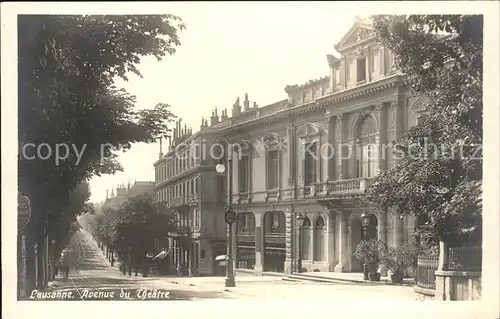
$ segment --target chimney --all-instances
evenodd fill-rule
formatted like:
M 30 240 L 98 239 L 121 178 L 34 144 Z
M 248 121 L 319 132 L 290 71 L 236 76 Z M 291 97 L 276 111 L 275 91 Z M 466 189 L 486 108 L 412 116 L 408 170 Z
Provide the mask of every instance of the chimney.
M 106 199 L 108 199 L 109 190 L 106 190 Z
M 211 121 L 210 126 L 211 126 L 215 125 L 219 123 L 219 117 L 217 107 L 215 107 L 214 111 L 212 111 Z
M 250 105 L 250 103 L 248 99 L 248 95 L 249 94 L 245 93 L 245 99 L 243 103 L 244 105 L 244 111 L 250 110 L 249 109 Z
M 253 108 L 258 108 L 258 106 L 256 102 L 253 103 Z
M 225 110 L 222 110 L 221 118 L 221 122 L 227 121 L 228 119 L 227 113 L 227 109 L 223 109 Z
M 233 104 L 232 114 L 233 118 L 235 116 L 237 116 L 241 113 L 241 109 L 239 97 L 235 100 L 237 101 Z
M 202 122 L 200 128 L 200 130 L 204 130 L 206 128 L 205 124 L 205 120 L 202 116 Z

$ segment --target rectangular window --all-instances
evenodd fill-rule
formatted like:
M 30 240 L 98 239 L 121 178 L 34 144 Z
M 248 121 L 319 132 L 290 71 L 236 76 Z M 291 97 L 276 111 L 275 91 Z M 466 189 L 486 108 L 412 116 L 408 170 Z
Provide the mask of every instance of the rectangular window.
M 371 72 L 374 72 L 379 71 L 380 63 L 379 51 L 380 50 L 376 49 L 372 51 L 372 57 Z
M 362 59 L 357 59 L 356 64 L 357 62 L 357 67 L 356 65 L 357 71 L 357 82 L 366 81 L 366 58 L 360 58 Z
M 317 156 L 316 147 L 316 143 L 314 143 L 307 146 L 306 145 L 305 152 L 305 186 L 309 186 L 314 183 L 316 183 L 316 166 Z
M 267 189 L 272 190 L 277 189 L 278 187 L 279 163 L 278 158 L 279 160 L 279 155 L 277 150 L 272 150 L 267 153 Z
M 336 69 L 335 70 L 335 83 L 336 85 L 340 85 L 341 83 L 341 78 L 340 80 L 341 74 L 340 69 L 338 68 Z
M 239 192 L 241 193 L 248 192 L 249 190 L 249 157 L 247 156 L 242 156 L 242 157 L 239 161 L 239 176 L 238 174 L 239 180 Z

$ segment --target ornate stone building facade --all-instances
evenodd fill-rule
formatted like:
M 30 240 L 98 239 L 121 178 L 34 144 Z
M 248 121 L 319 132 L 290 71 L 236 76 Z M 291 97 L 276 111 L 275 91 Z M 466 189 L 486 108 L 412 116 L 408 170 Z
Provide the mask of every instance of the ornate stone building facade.
M 231 201 L 237 216 L 233 231 L 236 268 L 252 269 L 256 275 L 266 271 L 289 273 L 298 271 L 299 259 L 301 267 L 308 271 L 325 271 L 354 272 L 361 271 L 361 265 L 352 254 L 363 236 L 360 217 L 364 211 L 373 211 L 374 207 L 362 199 L 376 173 L 394 165 L 396 160 L 391 149 L 391 142 L 397 139 L 417 121 L 419 105 L 424 105 L 423 100 L 412 95 L 402 74 L 395 68 L 393 54 L 378 43 L 370 23 L 357 19 L 353 26 L 335 47 L 339 57 L 327 55 L 330 75 L 304 84 L 285 87 L 287 98 L 265 107 L 251 106 L 246 95 L 241 107 L 239 99 L 234 103 L 231 118 L 224 111 L 221 120 L 214 112 L 211 125 L 205 125 L 195 138 L 206 136 L 212 143 L 217 135 L 225 136 L 236 146 L 231 168 L 233 173 Z M 199 184 L 202 193 L 219 189 L 218 196 L 207 196 L 219 200 L 205 206 L 197 206 L 201 213 L 201 224 L 207 233 L 211 231 L 223 242 L 224 236 L 218 227 L 215 233 L 211 219 L 216 218 L 224 227 L 223 214 L 226 186 L 216 187 L 214 168 L 216 161 L 212 160 L 188 173 L 183 173 L 182 182 L 189 176 L 205 176 L 210 182 Z M 385 241 L 391 246 L 403 243 L 414 232 L 415 220 L 390 212 L 375 214 L 377 237 Z M 304 223 L 300 230 L 297 226 L 297 215 L 304 216 Z M 160 181 L 158 186 L 160 191 L 166 184 Z M 161 159 L 154 167 L 160 168 Z M 221 185 L 229 181 L 223 178 Z M 213 253 L 205 258 L 214 258 Z
M 228 123 L 224 110 L 220 118 L 215 109 L 210 119 L 210 125 L 204 118 L 199 132 L 193 134 L 191 129 L 182 126 L 181 119 L 177 122 L 168 146 L 167 154 L 160 154 L 159 160 L 154 163 L 155 173 L 155 189 L 157 201 L 164 202 L 177 212 L 178 226 L 189 230 L 189 239 L 184 238 L 178 234 L 171 234 L 167 240 L 159 243 L 160 249 L 165 249 L 169 252 L 167 260 L 170 272 L 174 271 L 177 266 L 181 266 L 190 275 L 224 275 L 223 271 L 218 267 L 214 260 L 216 256 L 226 254 L 226 226 L 223 216 L 226 194 L 224 176 L 218 176 L 214 169 L 218 162 L 210 155 L 215 137 L 219 129 Z

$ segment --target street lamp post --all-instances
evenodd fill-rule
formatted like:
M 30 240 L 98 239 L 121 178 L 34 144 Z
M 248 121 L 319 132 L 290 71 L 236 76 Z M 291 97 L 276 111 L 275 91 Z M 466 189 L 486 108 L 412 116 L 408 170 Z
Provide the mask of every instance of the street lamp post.
M 128 271 L 128 275 L 131 276 L 132 272 L 132 248 L 133 247 L 129 246 L 128 255 L 129 266 Z
M 368 235 L 368 229 L 370 225 L 370 221 L 371 217 L 369 213 L 363 212 L 361 216 L 360 217 L 362 225 L 363 231 L 363 237 L 364 241 L 368 241 L 369 240 Z M 365 261 L 363 264 L 363 268 L 364 280 L 368 280 L 369 279 L 368 275 L 369 269 L 368 270 L 368 266 Z
M 56 251 L 56 239 L 52 239 L 51 241 L 52 245 L 52 251 L 50 265 L 50 276 L 52 280 L 55 278 L 56 274 L 56 258 L 57 260 Z
M 227 208 L 225 214 L 225 219 L 228 225 L 227 256 L 227 276 L 225 280 L 225 287 L 235 287 L 234 267 L 233 260 L 233 229 L 232 225 L 236 219 L 236 215 L 232 208 L 232 193 L 233 195 L 232 186 L 232 150 L 229 142 L 226 137 L 226 145 L 225 149 L 227 152 L 227 164 L 228 186 L 228 191 Z M 222 174 L 226 171 L 225 165 L 221 163 L 218 163 L 215 168 L 217 173 Z
M 296 219 L 298 231 L 298 247 L 297 270 L 300 274 L 302 267 L 302 261 L 301 257 L 302 249 L 302 227 L 304 222 L 305 216 L 301 213 L 300 213 L 296 215 Z

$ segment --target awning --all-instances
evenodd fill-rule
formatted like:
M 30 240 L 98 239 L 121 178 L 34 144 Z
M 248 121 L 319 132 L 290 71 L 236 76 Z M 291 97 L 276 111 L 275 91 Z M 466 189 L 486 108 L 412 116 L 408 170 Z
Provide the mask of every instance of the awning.
M 168 252 L 164 250 L 162 251 L 151 260 L 160 259 L 164 259 L 168 254 Z
M 228 259 L 229 259 L 227 255 L 220 255 L 216 257 L 215 260 L 216 261 L 228 261 Z

